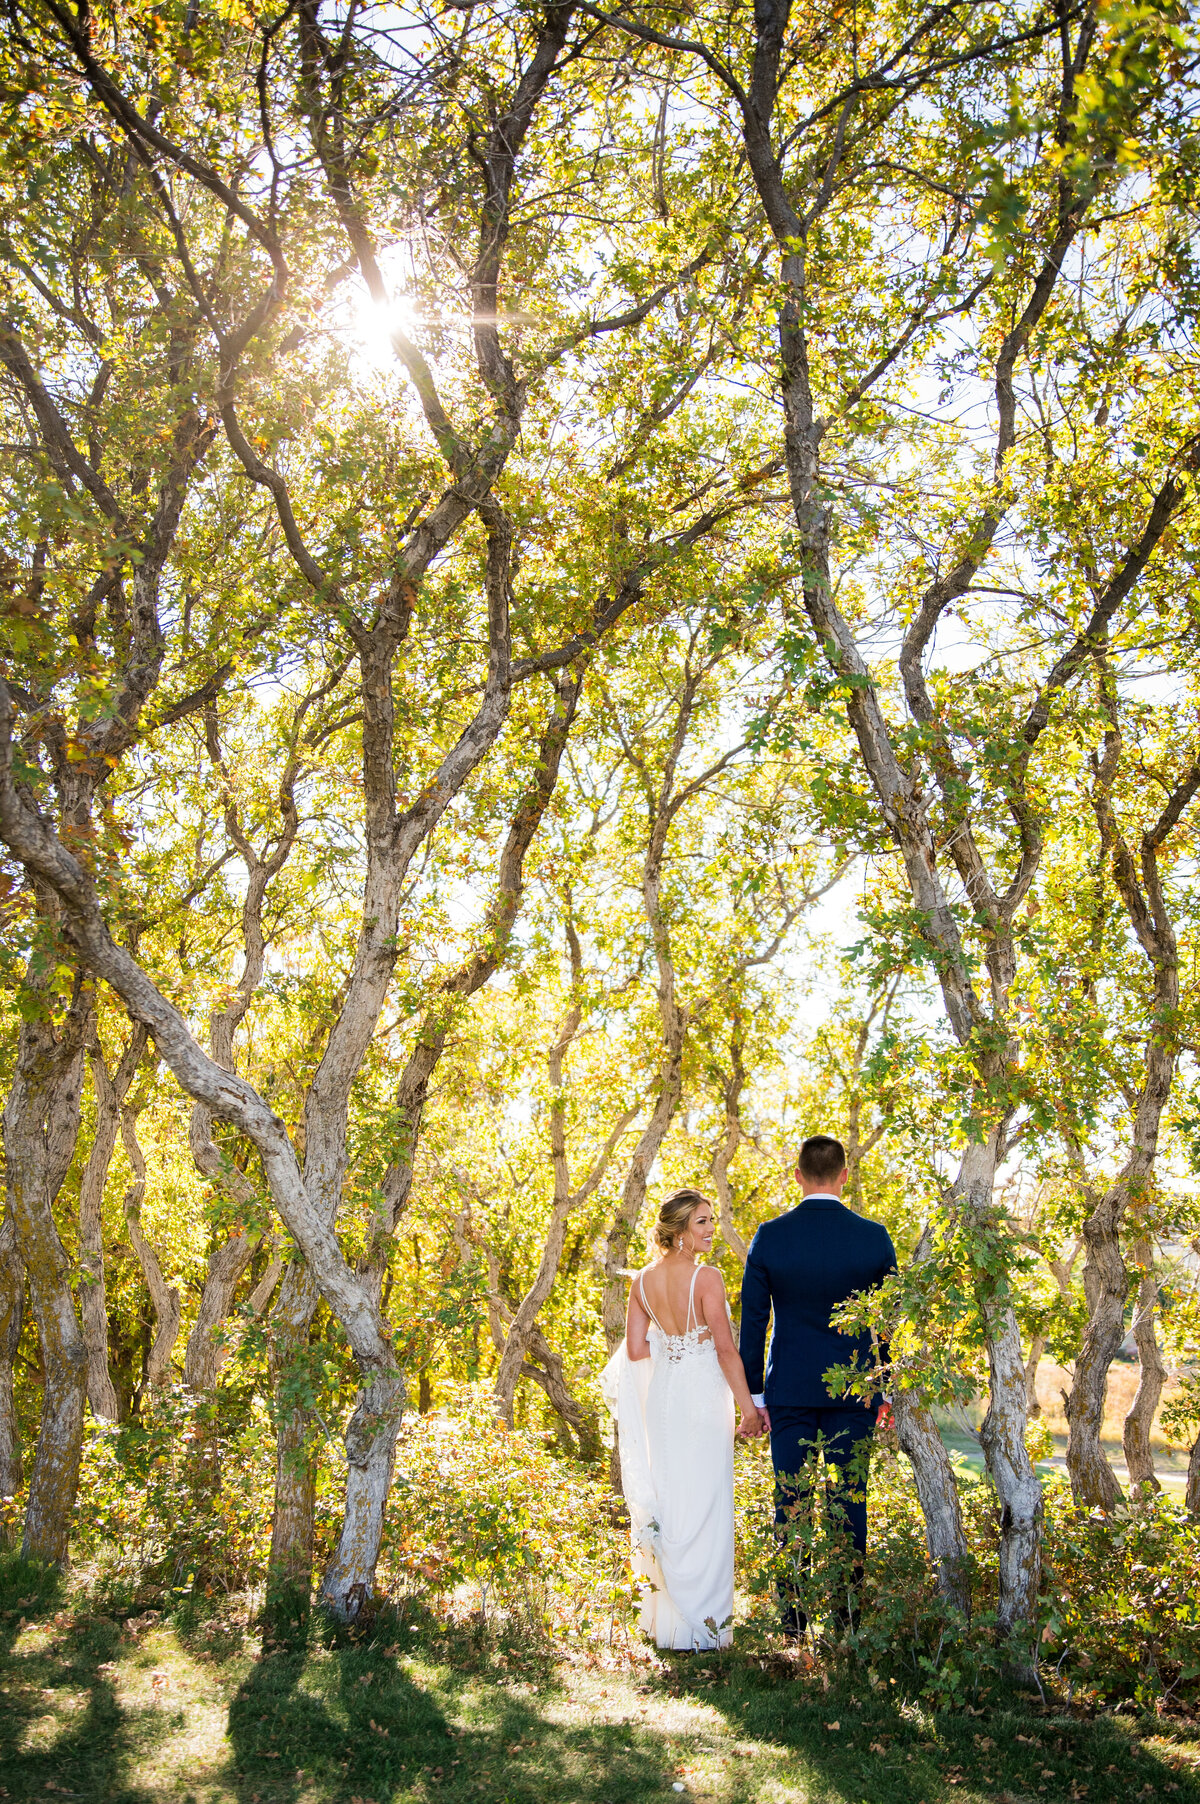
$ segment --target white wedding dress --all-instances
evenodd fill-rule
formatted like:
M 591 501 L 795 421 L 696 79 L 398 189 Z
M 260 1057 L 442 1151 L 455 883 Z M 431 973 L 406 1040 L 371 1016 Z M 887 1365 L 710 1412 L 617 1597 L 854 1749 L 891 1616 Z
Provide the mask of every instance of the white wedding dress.
M 630 1361 L 623 1342 L 603 1372 L 604 1396 L 617 1421 L 623 1487 L 630 1515 L 634 1574 L 644 1581 L 640 1625 L 663 1648 L 708 1649 L 730 1645 L 734 1582 L 733 1466 L 735 1407 L 709 1331 L 694 1318 L 695 1273 L 691 1283 L 685 1333 L 673 1336 L 661 1328 L 647 1302 L 639 1274 L 639 1297 L 650 1319 L 649 1360 Z

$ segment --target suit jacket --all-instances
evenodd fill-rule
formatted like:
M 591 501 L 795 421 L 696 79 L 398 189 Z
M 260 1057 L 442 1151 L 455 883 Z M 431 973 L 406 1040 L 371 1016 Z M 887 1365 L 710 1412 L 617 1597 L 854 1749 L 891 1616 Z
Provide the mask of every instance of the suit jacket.
M 740 1351 L 751 1393 L 765 1395 L 766 1406 L 851 1407 L 858 1400 L 830 1394 L 822 1374 L 833 1366 L 871 1363 L 871 1334 L 847 1334 L 830 1327 L 830 1316 L 852 1293 L 873 1287 L 897 1268 L 894 1249 L 886 1228 L 853 1212 L 832 1195 L 811 1195 L 787 1213 L 760 1226 L 749 1249 L 741 1292 Z M 774 1327 L 764 1380 L 764 1359 L 768 1322 L 773 1310 Z M 875 1408 L 878 1397 L 864 1401 L 863 1408 Z

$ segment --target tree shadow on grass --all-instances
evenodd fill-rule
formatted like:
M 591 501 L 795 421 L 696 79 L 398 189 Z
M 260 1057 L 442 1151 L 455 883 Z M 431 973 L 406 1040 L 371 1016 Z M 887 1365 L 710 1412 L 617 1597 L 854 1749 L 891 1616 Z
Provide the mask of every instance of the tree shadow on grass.
M 14 1557 L 0 1558 L 0 1668 L 4 1697 L 0 1718 L 0 1769 L 9 1804 L 37 1798 L 43 1804 L 75 1798 L 85 1804 L 140 1804 L 147 1794 L 122 1782 L 130 1758 L 157 1726 L 130 1716 L 119 1706 L 108 1668 L 123 1649 L 122 1630 L 115 1620 L 58 1609 L 61 1588 L 54 1573 Z M 30 1644 L 17 1645 L 26 1629 L 35 1630 Z
M 581 1725 L 552 1720 L 532 1686 L 527 1696 L 479 1662 L 463 1670 L 449 1666 L 445 1641 L 341 1647 L 325 1654 L 278 1650 L 258 1663 L 231 1705 L 229 1724 L 240 1800 L 247 1804 L 289 1804 L 301 1796 L 391 1804 L 438 1799 L 450 1804 L 634 1804 L 670 1797 L 676 1756 L 664 1738 L 599 1720 Z
M 1114 1804 L 1114 1800 L 1162 1798 L 1164 1804 L 1200 1804 L 1200 1780 L 1137 1741 L 1132 1725 L 1110 1716 L 1084 1717 L 1065 1710 L 1035 1708 L 1019 1693 L 1006 1694 L 978 1713 L 914 1710 L 895 1695 L 874 1691 L 863 1668 L 843 1668 L 826 1688 L 821 1674 L 805 1676 L 788 1657 L 735 1653 L 704 1657 L 712 1677 L 705 1681 L 696 1662 L 681 1658 L 667 1665 L 657 1684 L 670 1695 L 693 1697 L 714 1707 L 743 1744 L 786 1751 L 807 1766 L 819 1784 L 812 1796 L 875 1804 L 933 1804 L 933 1799 L 955 1797 L 960 1787 L 1003 1804 Z M 733 1796 L 755 1796 L 751 1767 Z

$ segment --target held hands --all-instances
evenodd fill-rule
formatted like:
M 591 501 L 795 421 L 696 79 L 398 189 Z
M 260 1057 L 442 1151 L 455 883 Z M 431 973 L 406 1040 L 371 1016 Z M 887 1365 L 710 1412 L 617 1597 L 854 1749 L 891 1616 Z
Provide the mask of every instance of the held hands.
M 769 1413 L 764 1409 L 755 1409 L 752 1415 L 743 1414 L 735 1430 L 736 1438 L 747 1440 L 753 1439 L 770 1430 Z

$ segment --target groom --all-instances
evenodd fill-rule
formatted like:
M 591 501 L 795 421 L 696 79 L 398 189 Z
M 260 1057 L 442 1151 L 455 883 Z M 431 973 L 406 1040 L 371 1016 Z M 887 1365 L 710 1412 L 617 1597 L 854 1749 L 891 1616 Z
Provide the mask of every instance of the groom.
M 838 1500 L 861 1567 L 867 1539 L 865 1466 L 874 1425 L 887 1410 L 880 1394 L 865 1400 L 830 1393 L 823 1376 L 831 1367 L 871 1364 L 871 1333 L 846 1334 L 830 1326 L 830 1317 L 853 1293 L 874 1287 L 896 1268 L 894 1248 L 885 1227 L 852 1211 L 839 1200 L 848 1175 L 844 1148 L 837 1139 L 819 1134 L 803 1141 L 795 1174 L 803 1196 L 798 1206 L 758 1227 L 748 1253 L 741 1295 L 740 1351 L 753 1400 L 769 1432 L 776 1479 L 776 1523 L 782 1528 L 794 1514 L 798 1496 L 795 1480 L 817 1442 L 841 1479 Z M 781 1592 L 784 1633 L 801 1637 L 807 1621 L 794 1596 Z M 774 1312 L 774 1327 L 764 1383 L 764 1358 L 768 1322 Z M 858 1457 L 855 1472 L 864 1474 L 848 1484 L 846 1471 Z

